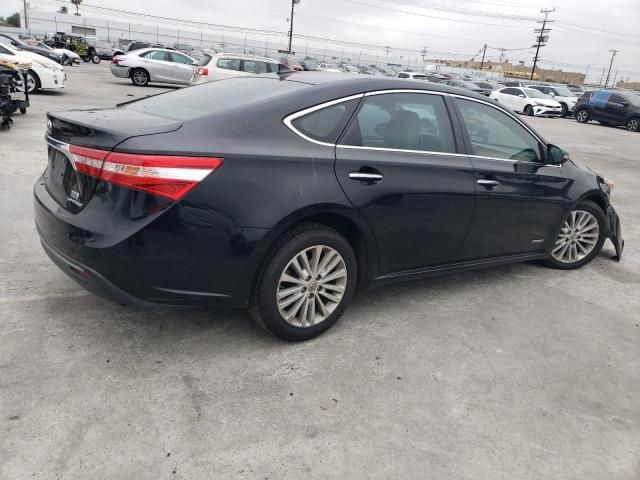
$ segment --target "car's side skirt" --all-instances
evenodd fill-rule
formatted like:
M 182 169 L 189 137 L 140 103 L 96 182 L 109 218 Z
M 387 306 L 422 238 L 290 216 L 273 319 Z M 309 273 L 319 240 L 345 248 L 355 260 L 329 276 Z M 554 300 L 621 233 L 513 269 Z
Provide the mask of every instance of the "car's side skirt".
M 416 279 L 425 278 L 447 274 L 479 269 L 487 267 L 496 266 L 527 261 L 546 259 L 549 255 L 544 252 L 531 252 L 527 253 L 509 255 L 447 264 L 391 273 L 382 275 L 375 278 L 371 284 L 371 288 L 391 283 Z

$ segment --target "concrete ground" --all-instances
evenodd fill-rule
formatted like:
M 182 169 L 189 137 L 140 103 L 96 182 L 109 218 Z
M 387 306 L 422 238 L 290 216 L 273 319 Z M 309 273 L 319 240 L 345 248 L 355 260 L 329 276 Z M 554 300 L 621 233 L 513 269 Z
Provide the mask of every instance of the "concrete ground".
M 611 244 L 587 268 L 566 273 L 531 264 L 514 265 L 404 284 L 362 294 L 335 327 L 316 340 L 298 344 L 283 343 L 254 326 L 244 311 L 216 315 L 205 310 L 141 310 L 115 305 L 84 292 L 52 264 L 41 249 L 34 226 L 31 188 L 45 166 L 45 111 L 109 105 L 162 90 L 157 88 L 137 88 L 110 75 L 107 62 L 70 68 L 65 92 L 34 95 L 27 116 L 16 115 L 14 129 L 0 132 L 0 444 L 0 477 L 4 479 L 45 478 L 145 479 L 178 478 L 298 479 L 302 478 L 501 479 L 640 479 L 640 135 L 595 124 L 581 125 L 570 119 L 530 119 L 547 138 L 617 183 L 613 196 L 623 223 L 627 246 L 622 263 L 611 260 Z

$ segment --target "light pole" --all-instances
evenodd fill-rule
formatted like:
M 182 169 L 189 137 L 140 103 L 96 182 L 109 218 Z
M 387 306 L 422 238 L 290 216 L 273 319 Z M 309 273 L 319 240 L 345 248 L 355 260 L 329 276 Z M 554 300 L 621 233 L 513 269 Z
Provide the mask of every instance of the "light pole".
M 300 0 L 292 0 L 291 3 L 290 30 L 289 28 L 289 43 L 288 50 L 289 54 L 292 54 L 292 39 L 293 35 L 294 15 L 294 7 L 296 4 L 300 4 Z

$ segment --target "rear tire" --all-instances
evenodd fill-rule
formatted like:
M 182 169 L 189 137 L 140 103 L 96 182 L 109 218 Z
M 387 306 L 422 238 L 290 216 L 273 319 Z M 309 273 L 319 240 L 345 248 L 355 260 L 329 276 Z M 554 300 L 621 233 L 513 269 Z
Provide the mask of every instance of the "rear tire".
M 150 78 L 148 73 L 145 69 L 137 68 L 131 71 L 130 77 L 133 84 L 137 86 L 146 86 L 149 82 Z
M 344 237 L 334 230 L 318 224 L 303 224 L 287 232 L 274 245 L 255 281 L 249 304 L 249 310 L 255 321 L 273 334 L 287 341 L 304 341 L 318 336 L 336 323 L 348 305 L 354 293 L 357 280 L 357 263 L 352 247 Z
M 532 106 L 530 105 L 526 105 L 524 109 L 524 113 L 528 116 L 532 116 L 534 115 L 534 111 Z
M 590 115 L 588 110 L 584 108 L 580 108 L 582 109 L 578 109 L 575 113 L 575 118 L 577 122 L 581 123 L 585 123 L 589 122 L 590 118 Z
M 551 250 L 551 255 L 545 261 L 546 265 L 553 268 L 567 270 L 579 268 L 591 262 L 596 255 L 598 255 L 606 238 L 606 223 L 605 214 L 599 206 L 591 201 L 584 201 L 573 209 L 563 221 L 561 230 Z
M 640 118 L 636 117 L 631 117 L 633 118 L 628 119 L 625 125 L 625 127 L 628 131 L 633 132 L 638 132 L 640 129 Z

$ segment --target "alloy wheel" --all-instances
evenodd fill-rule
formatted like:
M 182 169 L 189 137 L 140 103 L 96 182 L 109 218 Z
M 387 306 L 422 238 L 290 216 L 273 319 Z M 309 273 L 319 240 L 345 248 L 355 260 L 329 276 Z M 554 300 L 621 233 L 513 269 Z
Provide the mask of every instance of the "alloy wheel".
M 600 232 L 598 222 L 594 215 L 589 212 L 582 210 L 573 210 L 564 223 L 551 253 L 552 257 L 559 262 L 567 264 L 579 262 L 590 254 L 593 250 L 598 242 Z
M 636 118 L 631 118 L 633 119 L 629 119 L 626 125 L 627 130 L 633 132 L 635 132 L 639 130 L 640 124 L 639 120 Z
M 136 70 L 138 71 L 133 72 L 133 79 L 135 84 L 138 85 L 142 86 L 146 84 L 147 82 L 147 75 L 145 72 L 141 70 Z
M 588 112 L 585 110 L 581 110 L 577 112 L 576 116 L 576 120 L 581 123 L 584 123 L 588 121 Z
M 29 93 L 33 93 L 37 88 L 37 82 L 35 78 L 31 73 L 27 73 L 27 88 Z
M 282 317 L 288 324 L 300 328 L 309 328 L 326 320 L 341 302 L 347 285 L 347 269 L 343 257 L 334 249 L 325 245 L 315 245 L 300 252 L 288 263 L 280 277 L 276 292 L 276 300 L 279 312 Z

